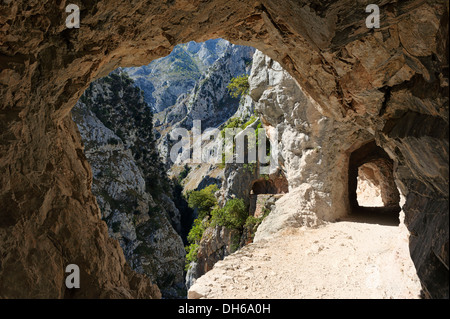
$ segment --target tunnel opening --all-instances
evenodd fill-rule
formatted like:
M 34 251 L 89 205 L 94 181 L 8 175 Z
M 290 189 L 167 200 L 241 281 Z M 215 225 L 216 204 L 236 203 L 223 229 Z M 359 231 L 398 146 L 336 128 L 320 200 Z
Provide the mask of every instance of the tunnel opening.
M 266 175 L 252 182 L 250 193 L 250 199 L 249 214 L 257 218 L 261 217 L 269 212 L 272 205 L 280 198 L 285 194 L 289 192 L 288 184 L 287 180 L 283 173 L 278 172 L 278 173 L 270 175 Z
M 375 140 L 365 144 L 358 149 L 351 153 L 350 157 L 348 175 L 348 189 L 350 208 L 350 215 L 361 218 L 364 221 L 371 221 L 386 224 L 399 225 L 399 214 L 401 210 L 400 203 L 400 194 L 395 183 L 393 172 L 394 168 L 394 163 L 383 149 L 376 145 Z
M 288 192 L 288 185 L 287 181 L 285 177 L 281 175 L 282 176 L 277 176 L 272 178 L 268 176 L 258 179 L 253 182 L 252 187 L 250 193 L 251 195 L 270 194 L 284 194 Z

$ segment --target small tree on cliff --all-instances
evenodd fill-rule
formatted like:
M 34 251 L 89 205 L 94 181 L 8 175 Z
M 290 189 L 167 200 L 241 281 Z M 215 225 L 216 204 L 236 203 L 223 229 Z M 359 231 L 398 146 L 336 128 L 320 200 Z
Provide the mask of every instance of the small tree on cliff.
M 232 78 L 230 82 L 227 86 L 228 90 L 230 91 L 230 95 L 235 98 L 248 94 L 249 90 L 249 88 L 248 75 L 245 74 L 243 75 Z
M 208 226 L 208 221 L 204 218 L 210 215 L 212 210 L 216 208 L 218 203 L 214 194 L 218 189 L 217 185 L 212 184 L 198 191 L 192 191 L 188 196 L 188 204 L 190 208 L 198 210 L 198 218 L 194 222 L 192 227 L 187 237 L 189 245 L 185 247 L 187 253 L 185 261 L 185 270 L 189 269 L 192 262 L 197 261 L 197 255 L 199 246 L 203 233 Z
M 210 185 L 199 191 L 194 191 L 189 194 L 188 200 L 188 204 L 190 208 L 198 210 L 198 216 L 201 220 L 208 215 L 209 215 L 212 210 L 217 204 L 217 200 L 214 194 L 218 189 L 216 185 Z

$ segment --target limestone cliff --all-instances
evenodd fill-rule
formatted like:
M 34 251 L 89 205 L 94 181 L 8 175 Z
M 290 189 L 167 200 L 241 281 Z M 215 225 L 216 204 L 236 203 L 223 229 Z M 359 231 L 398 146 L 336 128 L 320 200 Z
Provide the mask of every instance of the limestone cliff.
M 231 43 L 223 39 L 212 39 L 201 43 L 191 42 L 177 45 L 168 56 L 152 61 L 149 65 L 124 69 L 135 82 L 137 86 L 143 90 L 145 100 L 156 114 L 175 104 L 180 96 L 187 93 L 193 89 L 200 79 L 216 61 L 224 56 L 227 51 L 230 51 Z
M 260 227 L 256 235 L 256 240 L 278 230 L 288 226 L 314 225 L 324 220 L 333 220 L 346 215 L 349 211 L 347 182 L 348 176 L 348 150 L 356 143 L 364 143 L 372 138 L 368 132 L 350 123 L 344 123 L 322 115 L 289 74 L 276 62 L 257 51 L 254 58 L 254 63 L 250 79 L 250 94 L 256 102 L 256 110 L 261 114 L 261 118 L 268 136 L 278 147 L 278 153 L 275 160 L 286 177 L 289 187 L 290 194 L 276 205 L 274 213 L 270 214 Z M 281 205 L 285 202 L 289 202 L 288 197 L 293 201 L 289 209 Z
M 193 127 L 193 121 L 201 121 L 201 131 L 211 128 L 220 128 L 230 117 L 246 115 L 242 114 L 243 110 L 248 110 L 247 113 L 252 111 L 251 100 L 231 97 L 227 86 L 233 77 L 239 76 L 250 72 L 254 48 L 250 47 L 234 45 L 224 40 L 221 42 L 224 47 L 220 56 L 208 67 L 202 72 L 195 84 L 191 89 L 180 93 L 175 103 L 156 115 L 155 128 L 160 134 L 160 138 L 158 144 L 160 151 L 167 163 L 172 164 L 169 156 L 170 148 L 175 142 L 171 140 L 169 135 L 172 129 L 179 127 L 185 128 L 191 131 Z
M 147 64 L 152 60 L 169 54 L 176 44 L 221 37 L 237 44 L 254 46 L 279 63 L 295 80 L 322 115 L 370 134 L 394 162 L 395 178 L 405 199 L 405 222 L 410 232 L 410 252 L 427 298 L 448 298 L 449 249 L 448 204 L 448 1 L 440 0 L 380 1 L 380 29 L 370 29 L 365 25 L 367 1 L 356 3 L 350 0 L 324 1 L 265 0 L 257 1 L 125 1 L 117 0 L 80 3 L 81 23 L 79 29 L 68 29 L 65 25 L 65 3 L 18 1 L 2 1 L 0 8 L 0 101 L 0 243 L 0 292 L 2 297 L 128 297 L 159 296 L 149 280 L 130 272 L 117 241 L 110 239 L 91 188 L 92 174 L 82 149 L 80 136 L 69 114 L 81 94 L 94 79 L 107 75 L 119 66 L 127 67 Z M 81 291 L 65 291 L 63 268 L 68 263 L 77 263 L 83 271 Z M 343 203 L 331 198 L 329 212 L 342 212 Z M 360 140 L 347 151 L 361 147 Z
M 135 88 L 132 80 L 123 72 L 119 71 L 92 83 L 77 103 L 72 112 L 74 120 L 77 124 L 85 147 L 84 151 L 93 171 L 93 182 L 92 191 L 96 198 L 102 213 L 102 219 L 106 221 L 110 236 L 118 240 L 132 269 L 148 276 L 157 284 L 165 297 L 181 297 L 184 286 L 183 280 L 184 252 L 183 244 L 175 229 L 181 230 L 180 220 L 181 216 L 172 199 L 172 186 L 168 180 L 156 149 L 152 129 L 152 115 L 148 106 L 143 100 L 141 91 Z

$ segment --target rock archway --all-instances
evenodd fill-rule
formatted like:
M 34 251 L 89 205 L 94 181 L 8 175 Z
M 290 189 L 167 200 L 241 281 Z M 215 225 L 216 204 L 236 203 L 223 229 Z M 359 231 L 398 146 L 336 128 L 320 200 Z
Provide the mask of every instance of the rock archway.
M 158 289 L 145 278 L 130 271 L 116 241 L 109 238 L 94 197 L 91 192 L 92 174 L 83 152 L 78 131 L 68 114 L 90 82 L 120 66 L 142 65 L 169 53 L 177 43 L 221 37 L 236 43 L 256 47 L 280 63 L 298 82 L 322 113 L 338 121 L 354 123 L 376 137 L 377 143 L 394 159 L 396 180 L 406 197 L 406 224 L 411 232 L 410 251 L 427 297 L 448 297 L 448 3 L 444 1 L 386 1 L 380 7 L 382 28 L 375 30 L 365 27 L 365 3 L 355 6 L 353 1 L 296 1 L 292 0 L 224 1 L 175 0 L 171 1 L 80 1 L 81 25 L 80 29 L 67 29 L 64 24 L 66 3 L 20 1 L 5 1 L 1 4 L 0 73 L 0 174 L 0 297 L 159 297 Z M 79 264 L 81 271 L 81 290 L 66 290 L 64 283 L 64 267 L 70 263 Z
M 375 142 L 373 141 L 362 146 L 351 154 L 349 164 L 349 199 L 352 210 L 357 210 L 362 206 L 358 200 L 357 191 L 358 179 L 365 179 L 371 182 L 379 188 L 382 204 L 377 206 L 387 207 L 396 210 L 396 209 L 400 210 L 399 204 L 400 200 L 400 195 L 395 184 L 393 173 L 393 162 L 384 150 L 377 146 Z
M 251 184 L 249 199 L 250 203 L 249 208 L 249 213 L 255 217 L 259 218 L 270 211 L 270 207 L 275 204 L 275 202 L 285 194 L 289 192 L 289 187 L 288 182 L 286 178 L 282 172 L 279 172 L 254 180 Z
M 288 183 L 286 177 L 280 174 L 278 175 L 270 175 L 253 181 L 251 188 L 250 194 L 258 195 L 261 194 L 283 194 L 289 191 L 288 187 Z
M 376 196 L 379 197 L 378 203 L 371 204 L 369 200 L 366 205 L 358 198 L 358 202 L 359 206 L 386 207 L 399 208 L 400 199 L 400 195 L 394 181 L 393 174 L 392 162 L 384 159 L 377 159 L 361 165 L 358 169 L 358 186 L 365 181 L 366 183 L 370 183 L 376 191 Z M 362 194 L 357 193 L 358 197 Z

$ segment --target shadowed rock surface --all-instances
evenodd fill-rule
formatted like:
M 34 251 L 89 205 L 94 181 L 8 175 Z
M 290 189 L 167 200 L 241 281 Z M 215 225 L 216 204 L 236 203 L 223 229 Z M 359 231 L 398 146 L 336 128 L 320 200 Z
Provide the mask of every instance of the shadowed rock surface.
M 181 214 L 174 202 L 173 187 L 166 175 L 158 154 L 154 137 L 152 133 L 152 114 L 148 105 L 144 102 L 142 91 L 134 86 L 132 81 L 125 73 L 118 70 L 103 78 L 93 82 L 72 110 L 72 117 L 77 124 L 84 146 L 84 152 L 93 171 L 92 191 L 96 198 L 102 214 L 102 219 L 108 224 L 108 232 L 111 237 L 118 240 L 126 258 L 132 269 L 149 277 L 157 284 L 164 298 L 177 298 L 185 296 L 183 272 L 185 251 L 182 240 L 178 234 L 181 230 Z
M 448 209 L 448 1 L 386 1 L 380 4 L 381 26 L 378 30 L 366 29 L 364 8 L 370 1 L 357 4 L 351 0 L 327 1 L 264 0 L 260 1 L 140 1 L 101 1 L 80 3 L 81 29 L 66 29 L 64 9 L 68 2 L 2 1 L 0 9 L 0 95 L 2 103 L 0 109 L 0 297 L 94 298 L 99 297 L 160 297 L 159 291 L 149 280 L 130 271 L 117 241 L 108 237 L 106 224 L 101 220 L 98 205 L 91 191 L 92 173 L 82 149 L 80 135 L 68 113 L 91 81 L 107 74 L 115 68 L 148 64 L 153 59 L 168 55 L 176 44 L 221 37 L 237 44 L 250 45 L 262 51 L 288 71 L 323 116 L 363 131 L 394 160 L 396 182 L 406 199 L 403 209 L 410 236 L 410 252 L 426 297 L 448 298 L 449 236 Z M 82 289 L 66 291 L 64 268 L 69 263 L 80 265 Z M 328 212 L 342 212 L 346 204 L 332 199 Z M 352 152 L 366 142 L 358 140 L 347 151 Z

